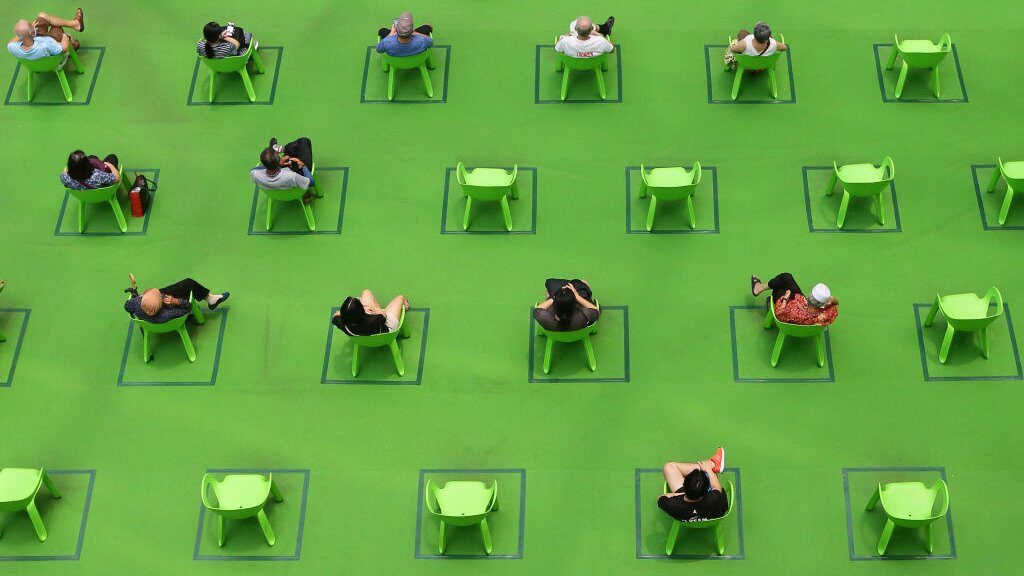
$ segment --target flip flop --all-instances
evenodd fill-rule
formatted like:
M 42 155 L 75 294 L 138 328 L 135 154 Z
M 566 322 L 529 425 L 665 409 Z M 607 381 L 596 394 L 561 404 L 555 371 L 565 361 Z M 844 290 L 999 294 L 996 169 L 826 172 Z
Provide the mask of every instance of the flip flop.
M 757 295 L 754 291 L 756 286 L 756 284 L 760 283 L 760 279 L 757 276 L 753 275 L 751 277 L 751 292 L 754 297 L 757 297 Z
M 230 296 L 230 292 L 225 292 L 222 294 L 222 298 L 213 304 L 209 305 L 209 310 L 215 310 L 218 306 L 227 301 Z
M 84 12 L 81 8 L 77 8 L 76 13 L 76 18 L 74 19 L 79 20 L 80 26 L 79 32 L 84 32 L 85 27 L 84 26 Z

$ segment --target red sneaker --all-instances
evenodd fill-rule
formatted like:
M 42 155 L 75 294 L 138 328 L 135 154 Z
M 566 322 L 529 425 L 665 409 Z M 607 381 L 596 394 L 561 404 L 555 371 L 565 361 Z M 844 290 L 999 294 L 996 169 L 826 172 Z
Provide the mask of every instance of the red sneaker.
M 710 459 L 713 464 L 712 470 L 715 474 L 719 474 L 724 470 L 725 466 L 725 455 L 724 448 L 719 447 L 714 454 Z

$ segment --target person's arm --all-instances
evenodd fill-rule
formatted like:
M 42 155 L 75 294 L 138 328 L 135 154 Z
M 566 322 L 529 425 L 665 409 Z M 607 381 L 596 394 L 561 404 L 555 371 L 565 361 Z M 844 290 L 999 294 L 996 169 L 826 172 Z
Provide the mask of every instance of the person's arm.
M 241 47 L 241 42 L 234 38 L 233 36 L 227 35 L 226 32 L 221 34 L 221 40 L 229 43 L 233 45 L 236 51 Z
M 549 298 L 539 303 L 535 307 L 535 309 L 546 310 L 550 308 L 553 304 L 553 298 Z
M 570 289 L 574 296 L 578 304 L 585 309 L 595 309 L 597 308 L 594 304 L 580 296 L 576 289 L 571 282 L 565 285 Z
M 701 469 L 704 470 L 708 477 L 711 489 L 724 493 L 723 488 L 716 474 L 712 471 L 710 467 L 705 468 L 702 464 Z
M 108 162 L 103 163 L 108 167 L 110 172 L 115 176 L 117 182 L 121 176 L 116 166 Z
M 388 38 L 394 35 L 394 28 L 392 28 L 392 34 L 379 41 L 376 47 L 376 51 L 379 53 L 384 53 L 386 49 L 385 44 Z
M 787 51 L 788 49 L 788 45 L 783 42 L 779 41 L 777 41 L 777 50 L 780 51 Z
M 54 48 L 48 48 L 48 53 L 51 55 L 56 55 L 64 52 L 68 52 L 70 48 L 70 43 L 68 34 L 64 34 L 61 41 L 59 43 L 59 50 L 55 50 Z
M 745 39 L 736 39 L 729 47 L 730 52 L 735 53 L 743 53 L 746 47 L 746 43 Z

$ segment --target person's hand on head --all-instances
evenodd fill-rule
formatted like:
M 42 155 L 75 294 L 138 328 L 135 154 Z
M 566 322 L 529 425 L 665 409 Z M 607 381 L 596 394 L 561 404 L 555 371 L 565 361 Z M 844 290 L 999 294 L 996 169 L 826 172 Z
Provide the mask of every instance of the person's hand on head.
M 291 165 L 301 168 L 304 166 L 304 162 L 300 159 L 296 157 L 291 157 L 290 160 Z
M 163 295 L 162 300 L 163 304 L 168 305 L 175 305 L 178 301 L 179 303 L 178 299 L 168 295 Z
M 136 287 L 136 280 L 133 274 L 134 273 L 129 273 L 130 285 L 132 288 Z

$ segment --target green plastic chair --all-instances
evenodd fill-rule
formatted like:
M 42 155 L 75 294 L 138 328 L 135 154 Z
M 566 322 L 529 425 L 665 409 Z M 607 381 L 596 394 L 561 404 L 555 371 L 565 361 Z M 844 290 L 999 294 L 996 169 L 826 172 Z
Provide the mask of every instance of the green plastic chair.
M 980 332 L 982 355 L 986 360 L 989 356 L 989 344 L 987 334 L 987 327 L 1003 314 L 1003 302 L 1000 291 L 995 287 L 991 287 L 982 297 L 969 293 L 944 296 L 937 295 L 924 323 L 925 328 L 931 326 L 937 313 L 941 311 L 947 322 L 947 328 L 938 356 L 939 362 L 945 364 L 955 331 Z M 990 304 L 994 304 L 994 310 L 990 312 Z
M 737 100 L 744 74 L 748 70 L 768 70 L 770 90 L 773 99 L 778 99 L 778 92 L 776 72 L 776 63 L 784 52 L 778 51 L 768 56 L 752 56 L 744 54 L 733 54 L 737 66 L 735 72 L 735 76 L 731 93 L 731 100 Z M 734 42 L 731 35 L 728 39 L 728 46 Z M 784 37 L 780 34 L 780 39 L 782 43 L 786 43 Z
M 466 205 L 463 222 L 463 229 L 468 230 L 473 201 L 499 201 L 503 212 L 505 226 L 508 231 L 512 231 L 512 218 L 509 203 L 509 198 L 518 199 L 518 189 L 516 181 L 518 168 L 516 163 L 511 173 L 502 168 L 476 168 L 468 171 L 460 160 L 457 166 L 457 180 L 461 187 L 466 198 Z
M 642 180 L 640 192 L 640 198 L 644 198 L 650 193 L 651 199 L 645 226 L 649 233 L 652 229 L 658 201 L 685 200 L 691 229 L 695 228 L 696 222 L 693 201 L 693 195 L 697 186 L 701 180 L 702 172 L 700 162 L 694 162 L 693 168 L 688 171 L 682 167 L 653 168 L 648 171 L 642 164 L 640 170 Z
M 499 510 L 497 498 L 497 480 L 495 479 L 489 488 L 481 481 L 450 481 L 438 488 L 429 478 L 426 483 L 424 496 L 426 508 L 431 514 L 439 519 L 438 546 L 439 554 L 444 554 L 446 547 L 445 529 L 447 525 L 460 527 L 479 525 L 486 553 L 492 554 L 492 541 L 486 517 L 491 513 Z
M 347 335 L 353 340 L 352 357 L 352 376 L 357 378 L 359 371 L 359 352 L 361 347 L 374 348 L 387 346 L 391 350 L 395 365 L 396 371 L 399 376 L 404 376 L 405 368 L 401 349 L 396 341 L 400 338 L 410 338 L 410 330 L 405 321 L 406 317 L 406 312 L 403 306 L 399 320 L 399 328 L 393 332 L 371 335 Z
M 265 70 L 264 65 L 258 51 L 258 41 L 252 40 L 244 54 L 222 58 L 207 58 L 200 56 L 200 58 L 210 70 L 209 91 L 209 102 L 214 102 L 216 79 L 218 73 L 224 74 L 237 73 L 241 76 L 249 101 L 255 102 L 256 94 L 246 66 L 251 61 L 253 65 L 255 74 L 263 74 Z
M 111 208 L 118 226 L 122 233 L 127 232 L 127 224 L 117 196 L 119 191 L 123 190 L 127 193 L 123 168 L 119 164 L 118 169 L 119 178 L 117 183 L 106 187 L 83 190 L 65 188 L 68 194 L 76 199 L 79 205 L 78 216 L 78 233 L 84 233 L 85 209 L 86 204 L 92 204 L 107 203 Z
M 201 325 L 205 323 L 205 319 L 196 301 L 190 296 L 189 300 L 192 306 L 191 314 L 184 315 L 163 323 L 152 323 L 136 318 L 135 320 L 141 328 L 143 335 L 143 348 L 144 362 L 148 362 L 152 359 L 150 339 L 151 334 L 161 334 L 175 332 L 179 334 L 185 349 L 189 361 L 193 362 L 197 359 L 195 350 L 186 328 L 186 321 L 190 315 L 194 317 L 197 324 Z
M 610 53 L 603 53 L 599 55 L 587 58 L 577 58 L 556 52 L 556 71 L 563 74 L 560 93 L 560 99 L 565 102 L 567 95 L 569 78 L 572 70 L 592 70 L 596 78 L 600 99 L 605 100 L 607 96 L 603 72 L 608 70 L 608 58 Z M 611 43 L 611 36 L 605 38 Z M 554 42 L 558 43 L 558 37 Z
M 276 502 L 283 502 L 283 497 L 270 472 L 265 476 L 258 474 L 225 474 L 221 475 L 210 473 L 204 474 L 201 487 L 201 496 L 204 507 L 218 516 L 218 545 L 223 547 L 226 539 L 227 520 L 257 518 L 269 547 L 276 544 L 276 536 L 270 523 L 264 508 L 271 494 Z
M 40 541 L 45 541 L 47 537 L 47 531 L 35 503 L 36 498 L 41 486 L 45 485 L 53 498 L 60 499 L 61 495 L 44 469 L 4 468 L 0 470 L 0 513 L 5 513 L 25 510 L 29 517 Z M 2 527 L 0 527 L 0 538 L 3 534 Z
M 777 367 L 783 346 L 787 337 L 802 338 L 815 338 L 818 367 L 824 366 L 825 358 L 825 333 L 827 326 L 819 325 L 806 325 L 787 323 L 781 321 L 775 316 L 774 302 L 769 296 L 769 309 L 763 324 L 764 329 L 769 330 L 774 326 L 778 327 L 779 331 L 771 357 L 771 367 Z
M 998 158 L 998 170 L 995 171 L 987 187 L 987 192 L 992 193 L 998 183 L 1000 176 L 1007 182 L 1007 188 L 998 217 L 998 221 L 1001 226 L 1004 225 L 1011 205 L 1015 189 L 1024 189 L 1024 161 L 1013 161 L 1004 163 L 1001 158 Z
M 727 511 L 722 517 L 692 522 L 673 521 L 666 543 L 665 551 L 667 556 L 671 556 L 675 548 L 681 528 L 690 529 L 714 529 L 716 541 L 716 551 L 719 556 L 724 555 L 725 549 L 725 542 L 722 525 L 733 513 L 735 492 L 733 481 L 729 480 L 722 486 L 727 498 L 728 506 Z M 662 493 L 669 493 L 669 489 L 666 481 Z
M 545 351 L 543 363 L 543 371 L 545 375 L 550 372 L 552 355 L 555 342 L 570 343 L 582 341 L 584 346 L 590 371 L 596 371 L 597 365 L 592 342 L 590 337 L 597 334 L 600 315 L 594 323 L 581 329 L 573 331 L 548 331 L 537 322 L 539 335 L 546 337 Z M 595 301 L 595 306 L 600 310 L 600 304 Z
M 425 92 L 428 98 L 433 98 L 434 94 L 428 70 L 435 68 L 432 57 L 432 47 L 418 54 L 407 56 L 391 56 L 385 53 L 380 53 L 382 70 L 388 73 L 388 88 L 387 97 L 389 101 L 393 100 L 396 87 L 396 70 L 419 69 L 422 78 Z
M 302 207 L 309 230 L 316 231 L 316 222 L 310 205 L 303 202 L 302 199 L 307 191 L 301 188 L 293 188 L 276 190 L 259 188 L 266 196 L 266 230 L 271 230 L 273 221 L 273 209 L 275 201 L 298 201 Z M 323 195 L 319 188 L 318 184 L 314 183 L 311 188 L 317 198 L 323 198 Z M 311 175 L 315 175 L 315 162 L 310 168 Z
M 891 157 L 886 156 L 879 167 L 869 163 L 840 166 L 833 162 L 834 170 L 825 196 L 832 196 L 837 182 L 841 182 L 844 193 L 840 206 L 836 224 L 838 228 L 843 228 L 851 197 L 873 197 L 875 201 L 876 216 L 880 226 L 885 224 L 883 193 L 890 186 L 894 176 L 894 165 Z
M 73 62 L 77 74 L 84 74 L 85 70 L 81 64 L 76 50 L 70 47 L 67 54 L 59 54 L 34 60 L 19 59 L 19 63 L 27 69 L 27 100 L 32 101 L 34 97 L 34 74 L 38 72 L 51 72 L 56 74 L 66 101 L 71 103 L 73 95 L 63 68 L 69 58 Z
M 930 488 L 919 482 L 907 482 L 879 484 L 866 507 L 867 511 L 873 511 L 880 500 L 886 521 L 876 550 L 881 557 L 885 555 L 894 527 L 915 528 L 924 527 L 927 553 L 933 553 L 931 524 L 948 513 L 949 500 L 948 487 L 942 479 L 938 479 Z
M 908 40 L 900 41 L 898 35 L 894 35 L 895 43 L 886 67 L 887 71 L 893 69 L 897 56 L 900 56 L 903 62 L 895 90 L 895 98 L 900 99 L 904 88 L 909 68 L 932 69 L 934 74 L 934 93 L 936 98 L 940 98 L 939 66 L 951 50 L 951 41 L 949 33 L 944 33 L 936 44 L 928 40 Z

